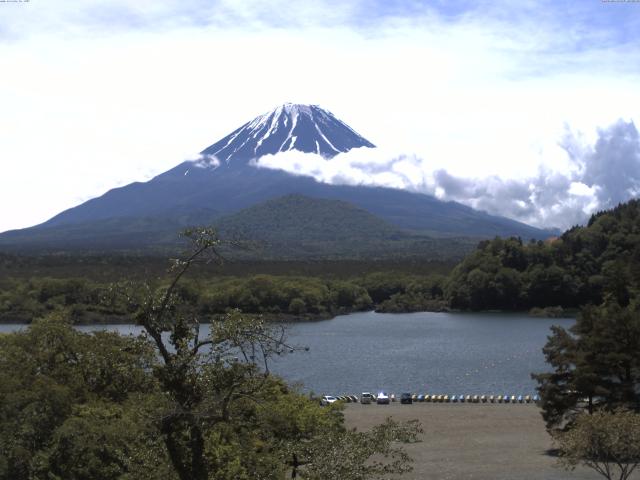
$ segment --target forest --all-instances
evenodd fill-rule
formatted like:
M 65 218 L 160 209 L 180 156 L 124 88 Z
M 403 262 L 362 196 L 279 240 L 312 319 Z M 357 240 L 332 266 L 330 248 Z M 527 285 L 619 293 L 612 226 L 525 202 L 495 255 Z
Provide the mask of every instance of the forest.
M 567 231 L 558 238 L 543 242 L 532 242 L 525 244 L 519 239 L 499 239 L 481 242 L 477 249 L 454 268 L 447 280 L 444 296 L 452 308 L 475 310 L 506 309 L 513 310 L 524 310 L 536 307 L 560 306 L 566 308 L 577 308 L 587 304 L 599 305 L 607 297 L 612 297 L 624 306 L 638 293 L 640 285 L 640 201 L 634 200 L 610 210 L 593 215 L 586 226 L 575 227 Z
M 634 200 L 610 210 L 593 215 L 586 226 L 575 227 L 550 240 L 524 242 L 518 238 L 497 238 L 480 242 L 477 249 L 455 266 L 449 261 L 403 260 L 397 261 L 322 261 L 226 262 L 195 269 L 192 277 L 181 285 L 181 294 L 197 303 L 201 316 L 223 315 L 231 309 L 239 309 L 248 314 L 262 314 L 271 319 L 319 319 L 356 311 L 371 310 L 390 312 L 465 310 L 497 310 L 530 311 L 534 314 L 560 315 L 564 310 L 575 311 L 586 304 L 598 305 L 611 296 L 623 307 L 638 294 L 640 287 L 640 202 Z M 130 322 L 132 313 L 117 293 L 136 279 L 150 278 L 153 288 L 163 288 L 162 274 L 167 264 L 155 258 L 29 258 L 5 255 L 2 259 L 2 275 L 0 282 L 0 322 L 26 323 L 48 312 L 65 308 L 76 323 L 107 322 Z
M 234 310 L 226 313 L 223 320 L 212 325 L 209 335 L 200 336 L 196 299 L 181 289 L 181 281 L 194 262 L 217 243 L 207 231 L 195 237 L 193 254 L 174 262 L 167 285 L 157 288 L 138 288 L 132 284 L 113 294 L 122 296 L 135 322 L 143 327 L 145 334 L 135 337 L 105 331 L 88 334 L 74 328 L 66 311 L 51 311 L 33 322 L 29 329 L 0 335 L 0 480 L 144 480 L 234 480 L 298 478 L 317 480 L 325 478 L 366 479 L 410 472 L 411 460 L 400 444 L 417 441 L 422 429 L 416 421 L 398 423 L 390 419 L 363 433 L 345 428 L 340 404 L 326 408 L 269 373 L 268 364 L 274 354 L 295 354 L 295 347 L 287 344 L 285 330 Z M 43 295 L 70 295 L 69 300 L 85 299 L 82 284 L 66 283 L 60 291 L 47 284 L 38 291 Z
M 389 273 L 377 272 L 349 280 L 291 275 L 280 276 L 264 274 L 239 277 L 220 277 L 191 279 L 183 283 L 177 293 L 197 304 L 199 314 L 205 318 L 213 318 L 236 308 L 247 314 L 261 314 L 272 320 L 311 319 L 329 318 L 340 314 L 374 309 L 392 312 L 412 310 L 426 310 L 443 305 L 442 298 L 444 276 L 439 274 L 421 276 L 404 273 Z M 33 277 L 28 279 L 4 279 L 0 292 L 0 323 L 27 323 L 50 312 L 64 310 L 75 323 L 128 323 L 133 321 L 131 307 L 121 293 L 135 283 L 130 281 L 98 282 L 80 278 Z M 167 287 L 159 280 L 151 286 L 156 289 Z
M 366 433 L 345 430 L 340 407 L 325 409 L 265 370 L 270 355 L 296 351 L 288 346 L 276 320 L 312 320 L 360 310 L 399 312 L 430 310 L 530 310 L 533 314 L 562 315 L 565 309 L 579 310 L 575 325 L 568 330 L 554 327 L 543 351 L 552 371 L 535 373 L 543 417 L 569 467 L 591 457 L 584 451 L 598 442 L 615 454 L 638 442 L 600 442 L 590 423 L 601 422 L 597 435 L 605 435 L 618 419 L 631 419 L 613 435 L 636 439 L 640 398 L 640 358 L 637 354 L 640 343 L 640 202 L 633 201 L 593 216 L 585 227 L 575 227 L 547 242 L 524 242 L 518 238 L 486 240 L 458 264 L 409 260 L 397 262 L 223 262 L 216 256 L 203 263 L 175 259 L 168 263 L 151 258 L 30 258 L 6 255 L 1 258 L 0 321 L 33 323 L 30 329 L 0 336 L 0 479 L 176 478 L 184 479 L 319 478 L 363 479 L 410 471 L 412 463 L 400 443 L 417 441 L 422 431 L 418 424 L 387 422 Z M 74 323 L 127 322 L 143 326 L 145 335 L 133 339 L 108 332 L 85 334 L 73 328 Z M 215 232 L 205 230 L 205 241 L 196 240 L 196 253 L 219 244 Z M 619 467 L 630 472 L 640 457 L 636 449 Z M 199 322 L 212 321 L 212 334 L 200 339 Z

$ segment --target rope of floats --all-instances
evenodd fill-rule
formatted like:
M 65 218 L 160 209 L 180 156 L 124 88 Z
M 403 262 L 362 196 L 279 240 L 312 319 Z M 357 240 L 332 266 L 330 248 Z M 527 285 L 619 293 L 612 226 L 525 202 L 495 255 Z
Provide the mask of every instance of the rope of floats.
M 517 404 L 537 404 L 541 401 L 539 395 L 465 395 L 431 394 L 411 394 L 411 402 L 418 402 L 443 403 L 487 403 L 506 404 L 510 403 Z M 372 396 L 369 402 L 364 402 L 356 395 L 340 395 L 334 397 L 337 401 L 341 401 L 347 403 L 376 403 L 378 400 L 376 396 Z M 392 393 L 388 398 L 388 402 L 401 402 L 401 399 Z

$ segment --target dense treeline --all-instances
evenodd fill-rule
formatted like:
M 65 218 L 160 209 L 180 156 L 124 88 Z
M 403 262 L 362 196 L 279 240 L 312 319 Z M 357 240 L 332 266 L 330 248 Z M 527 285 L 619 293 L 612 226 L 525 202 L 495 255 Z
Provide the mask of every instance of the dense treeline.
M 0 322 L 25 323 L 30 323 L 33 319 L 40 318 L 53 311 L 65 310 L 69 318 L 76 323 L 86 323 L 93 322 L 104 323 L 124 321 L 128 321 L 131 313 L 130 308 L 118 294 L 116 284 L 100 283 L 78 278 L 61 279 L 45 277 L 26 280 L 10 279 L 5 280 L 0 283 Z
M 193 280 L 182 284 L 178 294 L 196 307 L 199 314 L 211 317 L 236 308 L 250 314 L 264 314 L 271 318 L 325 318 L 345 313 L 375 309 L 389 312 L 422 310 L 442 307 L 444 276 L 435 274 L 426 277 L 396 272 L 371 274 L 349 280 L 296 276 L 257 275 L 245 277 L 219 277 Z M 76 278 L 64 279 L 46 278 L 14 279 L 2 281 L 0 293 L 0 322 L 27 323 L 52 311 L 64 309 L 75 323 L 103 322 L 131 322 L 131 308 L 120 293 L 127 286 L 127 282 L 103 283 Z
M 222 265 L 214 262 L 194 266 L 191 278 L 208 278 L 224 276 L 233 277 L 244 277 L 260 274 L 316 277 L 338 279 L 349 279 L 379 272 L 397 272 L 411 275 L 448 274 L 459 261 L 440 259 L 429 260 L 414 258 L 393 259 L 287 260 L 257 260 L 225 261 Z M 122 255 L 49 255 L 31 256 L 0 253 L 0 279 L 5 278 L 27 279 L 37 277 L 68 278 L 84 278 L 98 282 L 115 282 L 124 278 L 134 280 L 147 280 L 165 275 L 168 263 L 166 257 Z
M 528 309 L 534 307 L 560 306 L 574 308 L 589 304 L 601 304 L 606 297 L 612 297 L 623 307 L 638 293 L 640 284 L 640 202 L 635 200 L 609 211 L 598 213 L 591 218 L 586 227 L 574 227 L 558 238 L 545 242 L 533 242 L 525 244 L 519 239 L 497 239 L 482 242 L 476 251 L 463 260 L 450 274 L 445 289 L 445 297 L 453 308 L 477 310 L 494 309 Z
M 397 265 L 375 262 L 300 262 L 228 263 L 221 267 L 212 265 L 194 271 L 193 279 L 182 287 L 183 293 L 197 305 L 201 314 L 221 314 L 235 307 L 247 313 L 266 314 L 273 317 L 324 318 L 343 313 L 373 309 L 384 312 L 405 312 L 427 310 L 525 310 L 558 307 L 554 312 L 590 304 L 598 305 L 611 296 L 623 307 L 640 291 L 640 201 L 631 201 L 612 210 L 594 215 L 586 227 L 574 227 L 555 240 L 524 243 L 518 238 L 485 240 L 450 272 L 448 263 L 405 261 Z M 153 277 L 163 270 L 156 259 L 120 259 L 112 263 L 105 259 L 90 257 L 70 260 L 50 259 L 26 260 L 22 257 L 4 256 L 4 280 L 0 281 L 0 322 L 28 322 L 50 311 L 65 307 L 76 322 L 101 322 L 128 321 L 130 312 L 117 294 L 122 278 Z M 84 270 L 103 271 L 105 277 L 84 275 Z M 43 277 L 43 273 L 56 273 L 56 278 Z

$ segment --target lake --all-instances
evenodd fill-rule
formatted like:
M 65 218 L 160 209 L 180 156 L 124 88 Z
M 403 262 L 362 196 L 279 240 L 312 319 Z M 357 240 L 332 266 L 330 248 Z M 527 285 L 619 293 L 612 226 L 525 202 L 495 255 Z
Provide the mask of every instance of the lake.
M 277 357 L 271 364 L 271 370 L 294 382 L 300 382 L 306 390 L 311 390 L 319 394 L 359 394 L 364 391 L 410 392 L 448 394 L 534 394 L 536 384 L 530 377 L 530 373 L 549 370 L 541 350 L 545 343 L 551 325 L 572 326 L 574 319 L 545 319 L 530 317 L 526 314 L 488 313 L 444 313 L 382 314 L 366 312 L 340 316 L 330 320 L 288 324 L 288 342 L 300 346 L 308 346 L 309 350 Z M 135 334 L 141 330 L 135 325 L 79 326 L 84 331 L 100 328 L 114 329 L 126 334 Z M 0 325 L 0 332 L 18 329 L 20 325 Z M 201 334 L 206 335 L 209 326 L 203 326 Z

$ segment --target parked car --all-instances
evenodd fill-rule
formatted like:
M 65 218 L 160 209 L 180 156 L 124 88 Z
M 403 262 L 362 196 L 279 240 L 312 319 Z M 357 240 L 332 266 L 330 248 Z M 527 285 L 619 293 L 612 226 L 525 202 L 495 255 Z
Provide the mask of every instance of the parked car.
M 363 404 L 371 404 L 374 400 L 374 396 L 369 392 L 363 392 L 361 395 L 360 399 L 360 403 Z
M 390 403 L 390 399 L 388 394 L 385 392 L 380 392 L 378 395 L 376 400 L 377 404 L 388 404 Z
M 402 393 L 400 397 L 400 403 L 403 404 L 412 404 L 413 402 L 411 393 Z
M 321 398 L 320 403 L 322 406 L 326 406 L 336 402 L 338 400 L 336 397 L 328 395 L 325 395 Z

